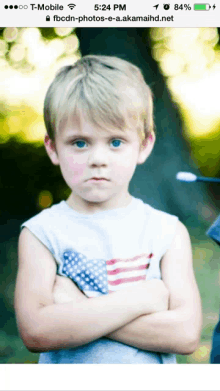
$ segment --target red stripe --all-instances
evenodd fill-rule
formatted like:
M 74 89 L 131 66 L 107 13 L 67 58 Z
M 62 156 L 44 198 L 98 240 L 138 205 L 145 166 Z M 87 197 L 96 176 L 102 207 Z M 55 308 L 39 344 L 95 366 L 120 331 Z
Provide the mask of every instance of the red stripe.
M 147 279 L 146 278 L 146 275 L 142 276 L 139 276 L 127 278 L 119 279 L 115 281 L 108 281 L 108 284 L 112 286 L 116 286 L 123 283 L 132 282 L 143 280 Z
M 107 261 L 106 262 L 107 265 L 113 265 L 118 262 L 128 262 L 135 261 L 141 258 L 143 258 L 147 259 L 151 257 L 151 253 L 150 256 L 146 254 L 142 254 L 137 256 L 136 256 L 132 258 L 124 259 L 114 259 Z
M 114 275 L 118 273 L 124 272 L 128 272 L 138 270 L 143 270 L 148 268 L 149 264 L 144 264 L 146 265 L 142 265 L 130 268 L 119 268 L 114 270 L 108 271 L 107 272 L 108 275 Z

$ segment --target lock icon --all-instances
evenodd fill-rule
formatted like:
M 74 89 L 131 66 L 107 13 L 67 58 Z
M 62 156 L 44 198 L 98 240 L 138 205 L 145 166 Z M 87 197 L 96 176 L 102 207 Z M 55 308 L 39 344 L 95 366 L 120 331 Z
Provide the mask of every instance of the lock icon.
M 50 21 L 50 16 L 48 14 L 46 17 L 46 21 Z

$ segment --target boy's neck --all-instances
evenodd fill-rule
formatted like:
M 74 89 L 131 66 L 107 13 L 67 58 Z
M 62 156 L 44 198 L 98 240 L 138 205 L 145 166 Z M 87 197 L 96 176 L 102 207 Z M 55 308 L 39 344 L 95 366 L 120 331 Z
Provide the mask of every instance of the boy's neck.
M 117 195 L 117 199 L 116 197 L 112 198 L 111 199 L 104 202 L 99 203 L 97 202 L 90 202 L 82 199 L 78 196 L 72 193 L 71 194 L 67 200 L 67 204 L 74 210 L 80 213 L 85 214 L 92 214 L 90 215 L 100 212 L 110 210 L 127 207 L 131 202 L 132 198 L 132 197 L 129 193 L 121 195 L 122 196 Z

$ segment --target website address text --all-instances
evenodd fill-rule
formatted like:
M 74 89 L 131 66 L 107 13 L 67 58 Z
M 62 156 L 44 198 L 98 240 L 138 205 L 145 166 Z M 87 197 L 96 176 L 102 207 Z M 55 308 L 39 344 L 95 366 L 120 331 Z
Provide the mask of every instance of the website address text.
M 87 16 L 85 15 L 77 17 L 70 15 L 66 16 L 62 16 L 54 15 L 52 19 L 56 22 L 62 21 L 68 21 L 81 23 L 82 22 L 103 22 L 107 21 L 112 22 L 114 21 L 119 22 L 149 22 L 153 21 L 158 22 L 172 22 L 174 21 L 174 17 L 173 15 L 165 17 L 165 16 L 160 17 L 159 15 L 155 16 L 150 15 L 144 16 L 129 16 L 131 15 L 123 16 L 110 17 L 98 16 Z

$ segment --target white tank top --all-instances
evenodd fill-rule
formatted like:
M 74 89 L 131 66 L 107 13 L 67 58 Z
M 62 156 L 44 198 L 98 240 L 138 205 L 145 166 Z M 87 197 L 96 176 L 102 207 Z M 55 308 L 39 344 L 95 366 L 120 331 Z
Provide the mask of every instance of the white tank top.
M 169 248 L 175 235 L 178 218 L 177 217 L 155 209 L 132 196 L 132 201 L 127 207 L 104 211 L 89 215 L 76 212 L 63 201 L 43 211 L 23 224 L 22 227 L 26 227 L 47 247 L 54 257 L 57 263 L 57 273 L 64 276 L 68 276 L 88 297 L 94 297 L 104 294 L 110 294 L 116 290 L 123 289 L 144 279 L 161 279 L 160 260 Z M 81 363 L 124 364 L 129 363 L 133 364 L 156 363 L 176 363 L 175 355 L 145 351 L 106 338 L 103 338 L 73 349 L 65 349 L 41 353 L 39 363 Z

